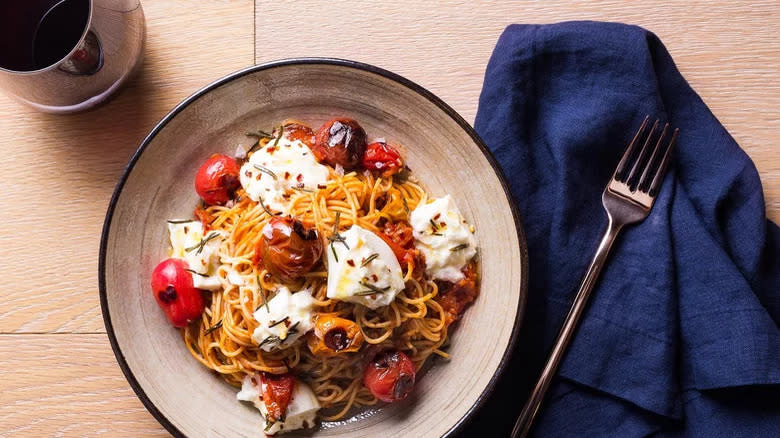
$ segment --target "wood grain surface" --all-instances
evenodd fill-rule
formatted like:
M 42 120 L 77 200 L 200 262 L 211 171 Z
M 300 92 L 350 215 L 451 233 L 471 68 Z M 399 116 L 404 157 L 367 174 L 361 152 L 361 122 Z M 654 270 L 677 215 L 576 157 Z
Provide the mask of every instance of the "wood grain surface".
M 373 63 L 410 78 L 443 98 L 468 120 L 473 121 L 486 64 L 498 36 L 509 23 L 545 23 L 581 19 L 619 21 L 641 25 L 656 33 L 665 43 L 684 75 L 750 156 L 761 173 L 769 218 L 780 220 L 780 12 L 778 1 L 737 2 L 725 0 L 682 2 L 647 1 L 531 2 L 454 1 L 432 2 L 295 1 L 229 1 L 143 0 L 148 29 L 145 65 L 140 74 L 113 101 L 95 111 L 71 116 L 52 116 L 33 112 L 0 95 L 0 207 L 5 217 L 0 223 L 0 300 L 0 437 L 72 437 L 95 436 L 137 437 L 168 436 L 135 397 L 118 368 L 105 335 L 98 302 L 97 257 L 102 222 L 114 185 L 134 150 L 151 127 L 180 100 L 211 81 L 252 63 L 293 56 L 336 56 Z

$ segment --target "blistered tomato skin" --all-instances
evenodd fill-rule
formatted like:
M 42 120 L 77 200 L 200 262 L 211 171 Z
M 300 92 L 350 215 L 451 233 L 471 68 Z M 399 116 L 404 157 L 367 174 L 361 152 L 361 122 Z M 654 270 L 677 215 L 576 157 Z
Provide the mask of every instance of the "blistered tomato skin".
M 382 401 L 390 403 L 405 399 L 413 389 L 415 381 L 415 369 L 414 365 L 407 355 L 400 351 L 394 350 L 379 352 L 369 363 L 364 371 L 363 382 L 373 395 Z
M 355 120 L 347 118 L 336 118 L 323 123 L 317 134 L 315 144 L 312 150 L 318 161 L 334 167 L 339 164 L 346 170 L 354 169 L 360 165 L 364 156 L 367 144 L 365 131 Z
M 262 236 L 256 249 L 255 264 L 261 264 L 271 273 L 284 282 L 291 282 L 309 272 L 320 260 L 323 250 L 323 246 L 318 234 L 315 229 L 306 229 L 301 222 L 290 217 L 272 217 L 262 231 Z
M 191 273 L 186 270 L 188 266 L 185 260 L 170 258 L 160 262 L 153 271 L 151 285 L 156 300 L 172 324 L 176 327 L 183 327 L 201 315 L 204 309 L 204 303 L 200 291 L 194 287 Z
M 240 167 L 234 158 L 219 154 L 214 154 L 201 165 L 196 175 L 195 182 L 195 187 L 196 191 L 206 204 L 213 205 L 221 205 L 233 198 L 235 190 L 240 187 L 240 182 L 239 177 Z
M 404 164 L 402 159 L 398 150 L 384 142 L 375 142 L 368 145 L 362 160 L 362 166 L 366 169 L 379 174 L 383 177 L 387 178 L 403 170 Z

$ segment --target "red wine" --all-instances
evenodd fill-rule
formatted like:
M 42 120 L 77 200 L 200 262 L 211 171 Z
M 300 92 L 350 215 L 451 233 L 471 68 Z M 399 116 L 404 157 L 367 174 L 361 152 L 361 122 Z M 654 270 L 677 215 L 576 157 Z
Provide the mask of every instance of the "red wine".
M 56 63 L 66 56 L 79 42 L 88 24 L 90 9 L 90 0 L 14 0 L 0 2 L 0 42 L 0 67 L 17 71 L 31 71 L 44 68 Z

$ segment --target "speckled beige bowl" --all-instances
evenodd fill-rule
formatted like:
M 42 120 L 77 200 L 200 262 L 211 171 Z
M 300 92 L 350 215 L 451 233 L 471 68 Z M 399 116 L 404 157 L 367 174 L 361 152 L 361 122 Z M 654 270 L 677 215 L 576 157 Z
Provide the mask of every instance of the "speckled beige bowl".
M 101 302 L 105 323 L 116 357 L 131 386 L 151 413 L 176 437 L 262 437 L 260 413 L 235 399 L 236 391 L 191 357 L 178 334 L 159 309 L 150 290 L 150 275 L 156 263 L 166 257 L 166 218 L 189 216 L 198 198 L 192 184 L 197 167 L 213 152 L 233 154 L 238 144 L 247 144 L 246 131 L 269 127 L 286 118 L 300 119 L 315 127 L 329 117 L 345 116 L 357 119 L 372 137 L 383 137 L 406 146 L 408 166 L 434 195 L 451 194 L 468 221 L 475 224 L 481 259 L 482 279 L 480 295 L 451 336 L 451 361 L 438 361 L 419 380 L 412 398 L 364 413 L 344 422 L 322 424 L 319 430 L 290 435 L 325 437 L 435 437 L 451 435 L 462 426 L 488 396 L 505 365 L 518 330 L 525 301 L 527 268 L 525 244 L 519 219 L 498 166 L 472 128 L 446 104 L 421 87 L 390 72 L 355 62 L 329 59 L 292 59 L 251 67 L 217 81 L 183 101 L 155 127 L 132 158 L 116 188 L 107 213 L 101 244 L 99 270 Z

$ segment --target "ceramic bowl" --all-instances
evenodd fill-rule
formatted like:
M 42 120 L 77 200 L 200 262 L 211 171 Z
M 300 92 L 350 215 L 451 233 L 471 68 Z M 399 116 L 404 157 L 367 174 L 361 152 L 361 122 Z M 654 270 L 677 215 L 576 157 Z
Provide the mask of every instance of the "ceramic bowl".
M 481 293 L 451 334 L 450 361 L 438 361 L 421 376 L 412 397 L 395 404 L 372 409 L 337 423 L 323 423 L 314 431 L 292 433 L 284 436 L 347 437 L 399 436 L 420 438 L 454 435 L 490 394 L 505 366 L 521 323 L 527 284 L 527 256 L 521 224 L 506 183 L 496 163 L 474 130 L 451 108 L 425 89 L 391 72 L 352 61 L 316 58 L 284 60 L 247 68 L 212 83 L 182 102 L 157 124 L 135 153 L 118 183 L 108 209 L 101 242 L 99 270 L 101 305 L 107 331 L 120 367 L 142 402 L 167 430 L 177 437 L 261 437 L 259 411 L 236 401 L 236 391 L 189 355 L 178 331 L 171 326 L 151 294 L 150 277 L 155 264 L 167 256 L 166 218 L 190 216 L 198 199 L 193 187 L 194 174 L 201 163 L 215 151 L 232 155 L 239 144 L 248 144 L 244 132 L 274 125 L 286 118 L 296 118 L 316 127 L 329 117 L 344 116 L 358 120 L 371 137 L 382 137 L 405 146 L 408 165 L 433 196 L 452 195 L 467 220 L 475 226 L 481 264 Z

